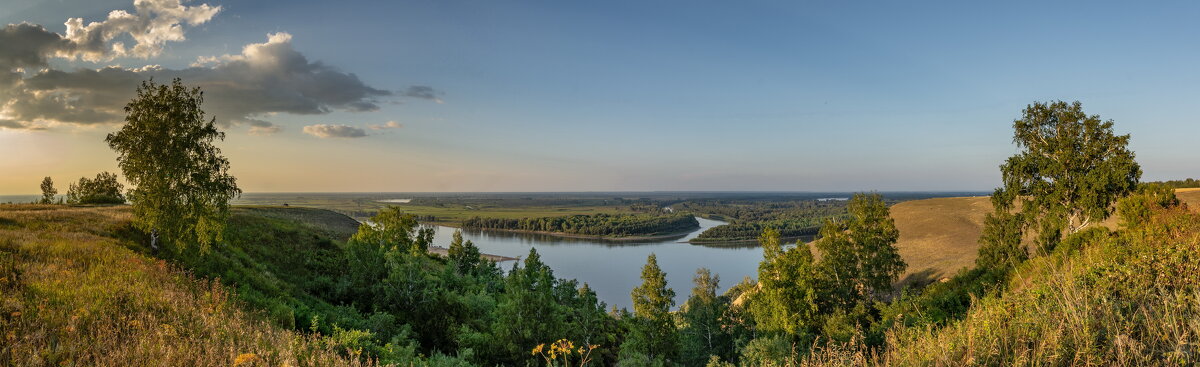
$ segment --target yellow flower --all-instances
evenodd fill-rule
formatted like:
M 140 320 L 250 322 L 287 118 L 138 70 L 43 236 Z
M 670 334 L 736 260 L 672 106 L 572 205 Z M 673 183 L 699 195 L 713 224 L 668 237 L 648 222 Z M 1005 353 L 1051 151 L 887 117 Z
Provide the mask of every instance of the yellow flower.
M 234 361 L 234 366 L 239 366 L 252 363 L 258 361 L 257 355 L 252 353 L 244 353 L 237 356 Z
M 538 345 L 532 350 L 531 355 L 535 355 L 540 353 L 542 352 L 545 345 L 544 343 Z

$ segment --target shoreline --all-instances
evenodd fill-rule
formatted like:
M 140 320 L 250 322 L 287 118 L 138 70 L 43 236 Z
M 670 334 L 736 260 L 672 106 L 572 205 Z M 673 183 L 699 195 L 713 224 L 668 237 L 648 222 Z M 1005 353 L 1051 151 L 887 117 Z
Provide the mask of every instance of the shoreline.
M 682 243 L 713 245 L 714 244 L 737 244 L 756 243 L 758 239 L 725 240 L 705 240 L 697 241 L 696 238 L 688 241 L 683 241 Z M 811 236 L 802 236 L 782 237 L 780 238 L 781 242 L 800 240 L 806 238 L 814 238 L 817 236 L 813 235 Z
M 486 228 L 470 229 L 472 230 L 491 231 L 543 235 L 555 237 L 577 239 L 588 239 L 619 242 L 664 240 L 676 237 L 685 236 L 701 228 L 698 226 L 695 228 L 684 231 L 665 234 L 638 236 L 623 236 L 619 237 L 598 235 L 588 235 L 559 232 L 552 232 L 509 229 Z M 429 222 L 423 222 L 420 224 L 437 225 L 454 228 L 462 229 L 461 223 Z

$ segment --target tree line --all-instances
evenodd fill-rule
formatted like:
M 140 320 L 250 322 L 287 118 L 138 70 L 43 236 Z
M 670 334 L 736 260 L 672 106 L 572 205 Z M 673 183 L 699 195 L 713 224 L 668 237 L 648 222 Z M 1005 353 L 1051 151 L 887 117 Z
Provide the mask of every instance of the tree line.
M 709 228 L 692 241 L 701 242 L 741 241 L 753 240 L 767 228 L 776 229 L 785 238 L 816 235 L 826 219 L 843 218 L 847 215 L 847 200 L 800 200 L 782 201 L 709 199 L 711 200 L 690 200 L 675 205 L 679 210 L 705 214 L 717 219 L 727 220 L 731 223 Z
M 1182 180 L 1176 180 L 1158 181 L 1153 183 L 1161 185 L 1165 187 L 1172 188 L 1195 188 L 1200 187 L 1200 180 L 1192 178 L 1187 178 Z
M 57 198 L 58 192 L 51 177 L 45 177 L 40 185 L 42 196 L 37 203 L 44 204 L 110 204 L 124 204 L 126 200 L 122 184 L 118 180 L 117 174 L 102 172 L 92 179 L 81 177 L 76 183 L 71 183 L 64 198 Z
M 602 214 L 530 218 L 491 218 L 473 217 L 463 221 L 462 226 L 466 229 L 496 229 L 562 233 L 601 236 L 630 236 L 678 233 L 698 228 L 699 224 L 693 215 L 684 213 L 667 215 L 649 214 Z

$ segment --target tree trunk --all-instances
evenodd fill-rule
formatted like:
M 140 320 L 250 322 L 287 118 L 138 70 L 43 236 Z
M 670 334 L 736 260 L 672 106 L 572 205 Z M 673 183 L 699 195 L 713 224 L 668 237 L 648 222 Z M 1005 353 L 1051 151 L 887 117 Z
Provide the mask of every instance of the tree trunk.
M 158 233 L 157 229 L 153 229 L 151 232 L 151 239 L 150 246 L 153 254 L 157 255 L 159 248 L 157 244 L 158 240 Z

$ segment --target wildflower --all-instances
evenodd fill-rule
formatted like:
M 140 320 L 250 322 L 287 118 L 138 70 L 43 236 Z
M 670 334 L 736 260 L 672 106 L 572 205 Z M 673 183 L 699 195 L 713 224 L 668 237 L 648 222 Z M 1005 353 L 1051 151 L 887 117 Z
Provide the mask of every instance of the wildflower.
M 237 356 L 234 361 L 234 366 L 239 366 L 249 364 L 258 361 L 257 355 L 253 353 L 244 353 Z

